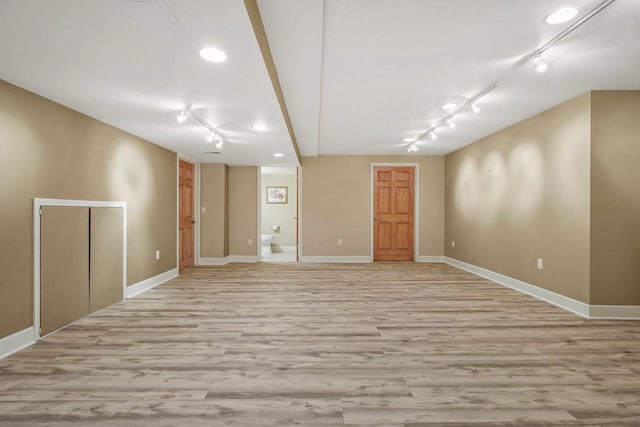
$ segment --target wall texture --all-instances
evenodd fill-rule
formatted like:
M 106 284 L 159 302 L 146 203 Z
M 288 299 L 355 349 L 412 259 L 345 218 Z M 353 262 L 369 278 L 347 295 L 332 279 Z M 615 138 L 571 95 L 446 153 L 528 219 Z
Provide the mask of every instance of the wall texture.
M 258 174 L 259 168 L 251 166 L 243 166 L 239 167 L 229 167 L 229 255 L 257 256 L 257 251 L 260 245 L 257 233 L 258 207 Z M 248 239 L 252 239 L 252 245 L 248 244 Z
M 229 183 L 228 179 L 229 167 L 223 164 L 201 164 L 201 205 L 206 211 L 200 215 L 201 220 L 200 229 L 200 256 L 206 258 L 222 258 L 229 255 Z
M 592 92 L 591 189 L 591 303 L 606 305 L 640 305 L 640 107 L 640 91 L 609 91 L 605 92 Z
M 296 231 L 297 223 L 296 219 L 297 179 L 295 173 L 295 169 L 292 168 L 294 175 L 261 175 L 261 226 L 262 234 L 269 234 L 274 235 L 273 247 L 274 251 L 278 252 L 278 247 L 289 246 L 296 246 Z M 288 187 L 288 204 L 267 204 L 266 189 L 270 186 L 283 186 Z M 280 225 L 280 232 L 274 232 L 271 228 L 272 225 Z
M 32 325 L 33 211 L 32 205 L 34 197 L 67 199 L 125 201 L 128 207 L 127 281 L 129 285 L 159 274 L 176 267 L 176 249 L 177 163 L 176 154 L 0 80 L 0 178 L 3 183 L 0 187 L 0 268 L 4 272 L 0 277 L 0 338 Z M 155 260 L 156 249 L 161 251 L 161 260 Z
M 446 255 L 450 257 L 512 277 L 584 302 L 589 302 L 590 174 L 590 95 L 586 94 L 517 124 L 446 156 Z M 537 269 L 537 258 L 544 258 L 544 270 Z
M 438 156 L 321 156 L 303 158 L 302 169 L 302 256 L 371 256 L 371 163 L 419 163 L 418 193 L 419 197 L 419 256 L 444 255 L 444 157 Z M 336 245 L 338 238 L 343 240 L 343 246 Z

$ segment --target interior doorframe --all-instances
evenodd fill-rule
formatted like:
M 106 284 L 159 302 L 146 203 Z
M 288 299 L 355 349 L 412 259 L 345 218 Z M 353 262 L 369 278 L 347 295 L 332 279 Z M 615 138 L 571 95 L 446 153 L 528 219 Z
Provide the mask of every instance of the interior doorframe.
M 256 239 L 255 243 L 256 249 L 256 262 L 262 262 L 262 237 L 261 239 L 262 231 L 262 170 L 263 166 L 258 166 L 257 169 L 257 181 L 256 179 L 257 193 L 256 208 L 257 216 Z
M 123 275 L 122 279 L 123 293 L 123 299 L 126 299 L 127 275 L 127 203 L 123 201 L 94 201 L 40 198 L 33 198 L 33 222 L 34 228 L 33 243 L 33 314 L 34 336 L 36 341 L 41 338 L 40 329 L 41 318 L 40 317 L 40 308 L 41 303 L 40 298 L 41 278 L 40 263 L 41 225 L 40 221 L 41 211 L 41 207 L 46 206 L 73 207 L 102 207 L 123 208 L 123 228 L 122 232 L 123 240 Z
M 302 166 L 283 166 L 289 168 L 296 169 L 296 190 L 295 194 L 297 206 L 296 213 L 296 262 L 300 262 L 302 255 L 301 249 L 302 247 L 302 191 Z M 262 212 L 261 212 L 263 197 L 266 197 L 262 190 L 262 168 L 266 166 L 259 166 L 258 171 L 257 186 L 258 190 L 257 211 L 257 239 L 258 243 L 257 254 L 257 262 L 262 262 L 262 242 L 261 238 L 262 230 Z
M 184 161 L 193 165 L 194 169 L 193 192 L 193 211 L 195 224 L 193 244 L 194 244 L 193 252 L 194 266 L 201 265 L 200 256 L 200 227 L 201 203 L 200 190 L 201 168 L 201 164 L 186 156 L 178 154 L 176 162 L 176 210 L 176 251 L 175 255 L 176 259 L 176 268 L 179 269 L 180 255 L 179 226 L 180 228 L 180 195 L 179 191 L 180 167 L 180 161 Z
M 371 262 L 374 262 L 374 211 L 375 177 L 374 173 L 375 167 L 412 167 L 414 170 L 414 180 L 413 184 L 414 198 L 414 262 L 418 262 L 419 258 L 419 230 L 420 232 L 419 215 L 419 163 L 398 163 L 376 162 L 372 162 L 370 169 L 370 243 L 370 258 Z

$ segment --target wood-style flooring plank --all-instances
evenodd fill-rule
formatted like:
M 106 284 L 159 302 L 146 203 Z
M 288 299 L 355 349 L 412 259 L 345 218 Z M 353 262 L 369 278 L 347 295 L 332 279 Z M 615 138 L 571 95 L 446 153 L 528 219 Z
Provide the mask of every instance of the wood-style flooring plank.
M 192 268 L 173 280 L 129 300 L 111 306 L 49 336 L 29 348 L 0 361 L 0 426 L 69 426 L 334 426 L 338 425 L 390 427 L 451 426 L 640 426 L 640 323 L 631 321 L 591 321 L 448 265 L 391 262 L 369 264 L 233 264 L 225 266 Z

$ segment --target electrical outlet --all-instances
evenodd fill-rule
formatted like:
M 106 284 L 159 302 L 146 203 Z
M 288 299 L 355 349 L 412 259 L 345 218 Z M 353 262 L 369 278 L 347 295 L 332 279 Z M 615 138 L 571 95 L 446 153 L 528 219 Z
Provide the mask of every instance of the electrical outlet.
M 253 245 L 253 240 L 254 239 L 250 238 L 248 240 L 248 245 L 251 246 Z
M 158 260 L 160 259 L 160 250 L 156 250 L 155 255 L 155 259 Z
M 342 246 L 343 242 L 343 241 L 342 239 L 338 239 L 337 242 L 338 246 Z
M 542 258 L 538 258 L 537 261 L 537 268 L 541 270 L 543 270 L 543 260 Z
M 455 242 L 453 239 L 451 242 L 451 247 L 455 247 Z
M 201 208 L 201 213 L 204 214 L 206 213 L 206 208 L 207 207 L 203 206 Z

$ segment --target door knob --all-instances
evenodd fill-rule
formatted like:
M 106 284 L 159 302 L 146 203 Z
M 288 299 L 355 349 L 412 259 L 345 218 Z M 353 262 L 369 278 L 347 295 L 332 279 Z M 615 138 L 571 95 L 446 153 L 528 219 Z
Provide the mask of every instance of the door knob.
M 197 222 L 194 220 L 192 220 L 191 223 L 194 224 Z

